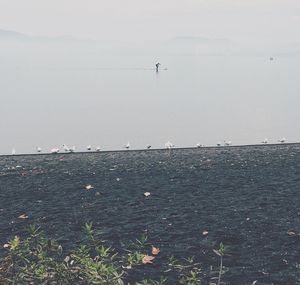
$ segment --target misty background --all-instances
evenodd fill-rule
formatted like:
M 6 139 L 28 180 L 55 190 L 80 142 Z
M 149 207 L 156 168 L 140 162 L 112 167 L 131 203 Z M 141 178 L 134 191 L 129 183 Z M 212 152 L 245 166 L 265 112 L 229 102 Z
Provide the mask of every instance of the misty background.
M 115 0 L 111 1 L 31 0 L 0 0 L 0 128 L 1 134 L 0 153 L 10 153 L 13 147 L 18 153 L 33 152 L 38 145 L 45 151 L 63 144 L 76 145 L 78 150 L 83 149 L 89 144 L 100 146 L 103 150 L 120 149 L 129 141 L 133 148 L 143 148 L 148 144 L 161 148 L 168 139 L 178 147 L 194 146 L 198 143 L 211 146 L 229 139 L 235 144 L 259 143 L 266 137 L 272 143 L 285 136 L 289 142 L 300 141 L 300 135 L 297 123 L 300 119 L 299 109 L 300 29 L 300 1 L 256 0 L 249 1 L 217 0 L 159 1 Z M 162 64 L 160 73 L 155 73 L 155 65 L 159 60 Z

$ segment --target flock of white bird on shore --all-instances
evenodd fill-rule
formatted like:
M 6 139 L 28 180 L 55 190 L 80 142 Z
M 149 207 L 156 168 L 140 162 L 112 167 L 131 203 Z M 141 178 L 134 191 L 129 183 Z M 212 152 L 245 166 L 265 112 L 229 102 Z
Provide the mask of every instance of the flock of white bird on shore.
M 50 153 L 55 154 L 62 152 L 65 153 L 73 153 L 77 150 L 76 149 L 75 145 L 70 147 L 65 144 L 63 144 L 61 149 L 56 147 L 51 149 L 50 148 Z M 93 149 L 91 145 L 89 145 L 85 148 L 88 152 L 92 151 L 99 152 L 101 151 L 101 147 L 97 146 Z M 224 139 L 223 143 L 219 142 L 215 145 L 218 146 L 231 146 L 233 142 L 225 140 Z M 175 146 L 172 142 L 168 141 L 164 145 L 166 149 L 170 149 L 175 148 Z M 281 143 L 285 143 L 287 139 L 283 137 L 276 142 Z M 38 153 L 42 153 L 42 148 L 38 146 L 36 148 L 36 152 Z M 128 142 L 124 147 L 124 149 L 129 150 L 130 148 L 130 143 Z M 196 148 L 206 147 L 205 146 L 199 143 L 196 143 Z M 266 138 L 260 143 L 264 144 L 268 144 L 269 140 Z M 16 151 L 13 147 L 11 154 L 14 155 L 16 154 Z M 149 144 L 144 148 L 149 150 L 152 146 Z

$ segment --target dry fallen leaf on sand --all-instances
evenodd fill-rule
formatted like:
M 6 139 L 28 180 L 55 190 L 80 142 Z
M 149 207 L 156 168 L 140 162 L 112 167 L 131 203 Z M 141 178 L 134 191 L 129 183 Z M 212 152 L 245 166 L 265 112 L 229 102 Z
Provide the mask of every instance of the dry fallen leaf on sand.
M 142 260 L 142 263 L 145 264 L 151 264 L 154 262 L 152 262 L 155 258 L 156 257 L 145 255 L 144 256 Z
M 154 255 L 158 255 L 160 251 L 159 247 L 156 247 L 152 246 L 152 254 Z
M 18 216 L 19 219 L 28 219 L 28 215 L 24 214 L 20 214 L 22 215 Z
M 130 264 L 127 266 L 122 266 L 123 269 L 132 269 L 132 265 Z
M 90 190 L 95 188 L 91 185 L 86 185 L 85 188 L 86 190 Z
M 146 197 L 150 196 L 152 194 L 149 192 L 145 192 L 144 195 Z

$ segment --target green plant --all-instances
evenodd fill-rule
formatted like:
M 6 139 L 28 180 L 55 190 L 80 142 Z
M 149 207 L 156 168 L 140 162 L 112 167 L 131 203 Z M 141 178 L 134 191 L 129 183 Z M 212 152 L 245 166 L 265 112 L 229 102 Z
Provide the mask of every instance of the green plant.
M 135 251 L 134 252 L 130 252 L 125 256 L 124 261 L 125 259 L 125 264 L 128 264 L 130 266 L 138 265 L 142 264 L 142 261 L 144 254 L 140 253 L 142 252 Z
M 20 238 L 17 236 L 16 235 L 13 239 L 8 242 L 8 243 L 10 250 L 14 251 L 17 250 L 20 244 Z
M 221 281 L 221 277 L 223 273 L 223 258 L 225 254 L 226 249 L 225 248 L 224 244 L 221 242 L 219 245 L 219 247 L 216 251 L 215 249 L 213 250 L 215 254 L 219 256 L 220 257 L 220 261 L 219 272 L 217 285 L 219 285 Z
M 98 284 L 123 284 L 122 277 L 124 272 L 116 261 L 116 253 L 113 253 L 111 247 L 97 246 L 101 242 L 96 240 L 91 224 L 86 224 L 84 228 L 87 236 L 86 241 L 68 255 L 64 257 L 62 246 L 57 244 L 55 241 L 47 239 L 42 231 L 38 228 L 34 226 L 30 226 L 28 230 L 30 235 L 26 239 L 22 240 L 17 236 L 7 243 L 8 255 L 0 261 L 0 284 Z
M 175 284 L 196 285 L 203 284 L 204 274 L 201 269 L 200 264 L 195 262 L 195 258 L 191 257 L 178 259 L 173 256 L 169 258 L 158 255 L 151 256 L 150 253 L 153 248 L 149 245 L 147 236 L 143 235 L 133 244 L 130 245 L 130 249 L 124 249 L 123 255 L 118 253 L 110 246 L 107 246 L 106 242 L 100 239 L 97 233 L 94 229 L 92 223 L 86 223 L 83 228 L 85 234 L 81 243 L 68 252 L 59 244 L 55 240 L 48 238 L 40 228 L 30 224 L 28 231 L 28 235 L 21 238 L 17 235 L 4 245 L 5 251 L 5 256 L 0 258 L 0 284 L 6 285 L 27 284 L 60 285 L 86 285 L 90 284 L 109 285 L 123 285 L 126 280 L 127 276 L 136 270 L 141 270 L 134 267 L 142 265 L 146 268 L 152 265 L 152 259 L 155 263 L 154 257 L 160 260 L 160 268 L 156 267 L 164 275 L 168 272 L 172 274 L 172 278 L 177 280 Z M 158 280 L 153 280 L 146 276 L 140 281 L 135 281 L 134 285 L 165 285 L 167 281 L 166 277 L 162 277 Z M 220 247 L 220 253 L 222 253 L 222 248 Z M 163 264 L 163 260 L 168 261 Z M 146 256 L 149 259 L 147 263 Z
M 180 284 L 191 285 L 199 285 L 204 284 L 204 275 L 202 271 L 201 267 L 199 263 L 195 263 L 194 259 L 196 258 L 192 257 L 184 258 L 183 262 L 179 262 L 174 256 L 171 256 L 168 260 L 168 264 L 169 268 L 164 272 L 168 272 L 172 270 L 179 272 L 179 282 Z
M 204 282 L 202 277 L 203 277 L 201 273 L 202 273 L 200 268 L 194 268 L 185 274 L 181 275 L 180 280 L 179 279 L 180 284 L 191 285 L 198 285 L 205 284 L 202 282 Z
M 147 235 L 144 234 L 143 233 L 139 239 L 136 239 L 136 243 L 134 244 L 136 248 L 141 249 L 143 249 L 146 245 L 148 241 L 148 239 Z
M 135 285 L 162 285 L 166 284 L 167 280 L 167 278 L 161 277 L 159 281 L 155 281 L 147 279 L 140 281 L 141 282 L 136 282 Z

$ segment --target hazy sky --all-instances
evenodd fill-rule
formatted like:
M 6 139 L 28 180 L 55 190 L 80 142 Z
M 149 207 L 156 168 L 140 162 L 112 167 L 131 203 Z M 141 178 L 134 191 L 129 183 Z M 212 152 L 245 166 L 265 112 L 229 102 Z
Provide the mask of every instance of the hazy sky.
M 226 38 L 248 41 L 297 41 L 300 34 L 300 0 L 181 0 L 153 0 L 149 1 L 141 0 L 37 0 L 0 0 L 0 28 L 36 35 L 54 36 L 61 35 L 67 35 L 97 39 L 114 40 L 124 40 L 167 39 L 178 36 L 200 36 Z

